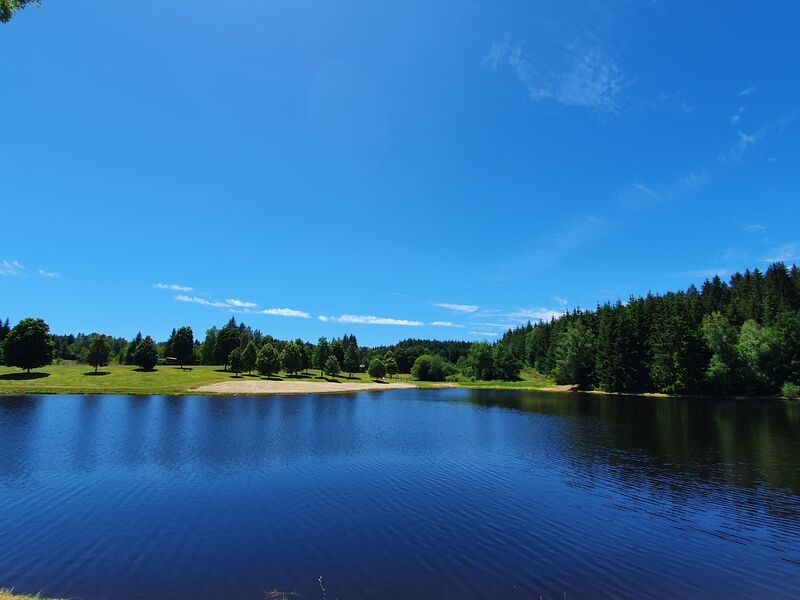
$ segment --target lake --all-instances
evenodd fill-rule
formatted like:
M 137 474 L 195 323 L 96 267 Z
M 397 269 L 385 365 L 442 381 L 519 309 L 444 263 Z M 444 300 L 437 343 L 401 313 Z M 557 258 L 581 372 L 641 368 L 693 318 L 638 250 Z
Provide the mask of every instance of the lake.
M 70 396 L 0 397 L 0 587 L 83 599 L 260 599 L 270 590 L 296 591 L 307 598 L 322 598 L 320 575 L 328 598 L 446 598 L 719 597 L 800 597 L 800 403 L 648 398 L 453 389 L 414 389 L 341 395 L 256 397 Z

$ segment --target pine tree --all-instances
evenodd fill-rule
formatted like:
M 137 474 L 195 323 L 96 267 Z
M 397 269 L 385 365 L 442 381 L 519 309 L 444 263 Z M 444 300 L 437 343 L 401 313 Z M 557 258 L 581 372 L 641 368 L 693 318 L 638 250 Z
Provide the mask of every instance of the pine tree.
M 356 347 L 352 342 L 347 347 L 342 365 L 345 371 L 348 372 L 350 378 L 352 378 L 353 374 L 359 367 L 359 359 Z

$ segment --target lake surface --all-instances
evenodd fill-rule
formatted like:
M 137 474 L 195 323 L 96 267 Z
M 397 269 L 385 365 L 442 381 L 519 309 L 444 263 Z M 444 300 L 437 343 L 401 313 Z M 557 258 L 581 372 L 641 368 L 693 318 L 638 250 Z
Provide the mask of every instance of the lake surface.
M 0 587 L 85 599 L 260 599 L 271 589 L 296 591 L 308 598 L 323 598 L 317 579 L 322 575 L 328 598 L 442 598 L 721 597 L 800 597 L 800 403 L 637 398 L 453 389 L 445 390 L 403 390 L 346 395 L 263 397 L 0 396 Z

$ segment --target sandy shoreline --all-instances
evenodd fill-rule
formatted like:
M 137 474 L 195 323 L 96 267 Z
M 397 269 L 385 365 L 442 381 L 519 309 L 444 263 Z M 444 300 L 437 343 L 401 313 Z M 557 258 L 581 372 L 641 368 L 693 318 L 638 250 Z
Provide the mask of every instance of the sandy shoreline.
M 206 385 L 190 390 L 190 392 L 232 394 L 297 394 L 338 393 L 400 389 L 408 389 L 418 387 L 411 384 L 403 383 L 382 383 L 322 382 L 267 380 L 260 380 L 256 381 L 227 381 Z

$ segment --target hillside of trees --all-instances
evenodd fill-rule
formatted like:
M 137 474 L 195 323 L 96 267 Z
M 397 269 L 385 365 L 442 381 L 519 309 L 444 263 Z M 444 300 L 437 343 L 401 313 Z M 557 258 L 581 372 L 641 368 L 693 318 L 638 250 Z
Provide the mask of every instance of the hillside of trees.
M 578 384 L 580 388 L 629 393 L 658 392 L 677 394 L 769 395 L 793 390 L 800 381 L 800 270 L 776 262 L 763 273 L 757 270 L 734 274 L 727 283 L 716 277 L 705 282 L 699 290 L 692 285 L 685 291 L 629 299 L 626 303 L 605 304 L 592 311 L 575 310 L 551 321 L 517 328 L 506 333 L 503 340 L 522 361 L 560 383 Z
M 255 370 L 268 377 L 281 371 L 294 375 L 318 368 L 321 376 L 367 372 L 375 379 L 406 372 L 421 380 L 515 380 L 526 367 L 562 383 L 589 389 L 626 393 L 660 392 L 674 394 L 767 395 L 800 396 L 800 270 L 776 262 L 763 273 L 757 270 L 734 274 L 727 283 L 716 276 L 697 288 L 607 303 L 589 311 L 577 309 L 551 320 L 510 330 L 496 343 L 407 339 L 389 346 L 362 347 L 354 334 L 328 340 L 322 336 L 315 344 L 299 339 L 282 341 L 231 318 L 221 327 L 211 327 L 200 341 L 189 327 L 175 328 L 167 340 L 159 343 L 139 333 L 130 341 L 98 334 L 52 335 L 43 320 L 25 319 L 12 329 L 8 320 L 0 323 L 0 359 L 7 365 L 30 369 L 61 361 L 78 361 L 98 368 L 113 362 L 134 365 L 146 370 L 161 362 L 183 365 L 219 365 L 236 372 Z

